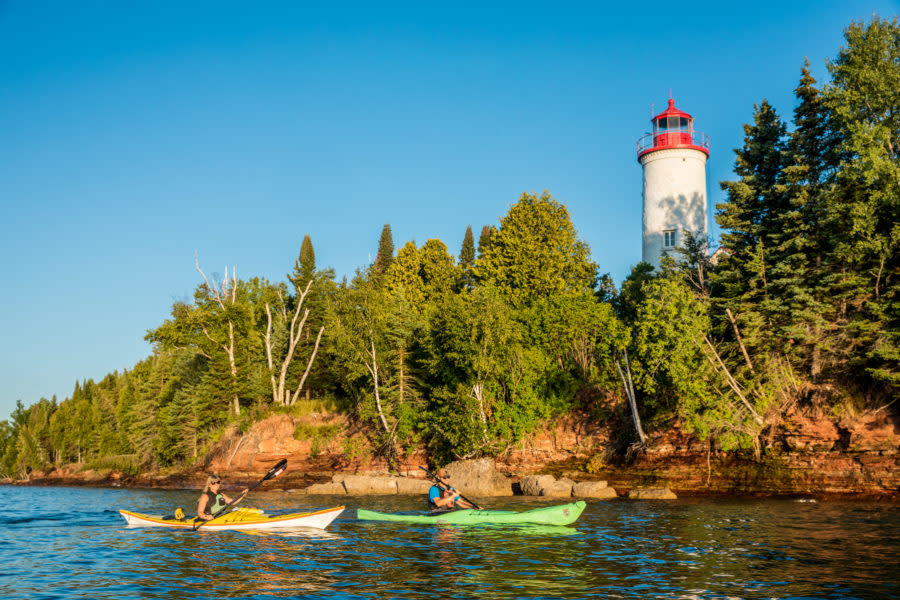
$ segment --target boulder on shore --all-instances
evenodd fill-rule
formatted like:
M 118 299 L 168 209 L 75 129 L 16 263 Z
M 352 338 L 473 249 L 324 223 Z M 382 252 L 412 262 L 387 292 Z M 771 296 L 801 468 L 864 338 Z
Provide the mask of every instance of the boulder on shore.
M 426 495 L 432 484 L 428 480 L 402 477 L 396 481 L 398 495 Z
M 397 478 L 384 476 L 344 475 L 341 481 L 338 485 L 342 484 L 348 495 L 394 495 L 398 494 Z
M 639 499 L 662 500 L 677 499 L 677 496 L 668 488 L 646 488 L 642 489 L 633 489 L 628 492 L 628 499 Z
M 345 495 L 347 492 L 342 483 L 338 482 L 327 482 L 323 483 L 313 484 L 306 488 L 306 494 L 312 494 L 337 495 Z
M 616 491 L 608 486 L 606 481 L 587 481 L 576 483 L 573 487 L 573 496 L 581 498 L 609 499 L 618 497 Z
M 574 484 L 572 480 L 566 478 L 562 478 L 546 485 L 541 490 L 540 495 L 546 497 L 555 497 L 568 498 L 572 496 Z
M 497 470 L 495 462 L 491 459 L 484 458 L 479 459 L 456 461 L 443 468 L 448 477 L 448 483 L 465 495 L 486 497 L 497 496 L 513 496 L 512 486 L 509 480 Z
M 556 481 L 553 475 L 545 474 L 540 475 L 531 475 L 523 477 L 520 482 L 520 486 L 523 494 L 529 496 L 540 496 L 543 488 L 554 483 Z

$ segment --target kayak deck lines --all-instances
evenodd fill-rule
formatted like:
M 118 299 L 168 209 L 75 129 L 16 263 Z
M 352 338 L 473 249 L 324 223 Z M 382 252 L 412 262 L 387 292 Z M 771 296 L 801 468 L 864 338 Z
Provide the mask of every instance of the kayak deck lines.
M 295 513 L 273 516 L 257 510 L 245 509 L 232 512 L 202 523 L 200 530 L 273 529 L 295 527 L 308 527 L 324 529 L 345 509 L 344 505 L 323 510 L 301 513 Z M 166 519 L 161 516 L 147 515 L 123 509 L 118 510 L 130 527 L 164 527 L 182 529 L 196 529 L 198 522 L 192 518 L 178 519 Z

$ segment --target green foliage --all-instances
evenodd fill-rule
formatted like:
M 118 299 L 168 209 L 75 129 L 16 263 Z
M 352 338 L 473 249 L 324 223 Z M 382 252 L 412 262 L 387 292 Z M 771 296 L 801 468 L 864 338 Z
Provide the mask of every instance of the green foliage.
M 657 275 L 654 266 L 645 262 L 640 262 L 633 266 L 629 274 L 623 282 L 619 293 L 613 296 L 612 303 L 616 313 L 625 323 L 633 323 L 637 316 L 637 308 L 643 301 L 643 283 L 653 280 Z
M 307 440 L 311 442 L 311 456 L 315 457 L 336 438 L 340 431 L 340 425 L 336 424 L 315 424 L 301 423 L 296 426 L 293 436 L 296 440 Z
M 641 293 L 644 299 L 637 308 L 637 315 L 633 325 L 632 348 L 632 367 L 635 386 L 645 393 L 646 404 L 651 411 L 673 409 L 679 399 L 706 394 L 704 374 L 706 361 L 702 353 L 701 346 L 710 326 L 705 307 L 694 295 L 687 285 L 678 279 L 669 277 L 653 279 L 642 284 Z
M 833 81 L 824 89 L 824 98 L 839 136 L 841 161 L 828 207 L 827 222 L 835 234 L 834 243 L 835 271 L 830 279 L 832 297 L 840 298 L 837 317 L 842 346 L 854 351 L 848 362 L 851 366 L 863 367 L 870 376 L 895 391 L 900 390 L 900 91 L 900 26 L 896 17 L 889 21 L 874 17 L 869 24 L 853 23 L 845 30 L 846 45 L 829 66 Z
M 140 461 L 137 455 L 127 454 L 129 455 L 111 455 L 102 457 L 85 464 L 81 470 L 113 470 L 118 471 L 130 476 L 136 476 L 140 474 Z
M 604 385 L 609 384 L 614 376 L 613 357 L 615 348 L 623 346 L 626 332 L 622 323 L 615 315 L 611 304 L 599 302 L 595 295 L 585 290 L 538 299 L 518 316 L 524 327 L 529 341 L 540 348 L 553 361 L 560 372 L 577 379 L 586 384 L 597 383 Z
M 565 206 L 556 201 L 546 191 L 540 196 L 524 193 L 501 221 L 499 230 L 490 236 L 490 243 L 476 263 L 475 271 L 478 279 L 497 288 L 507 302 L 515 309 L 521 308 L 538 298 L 544 298 L 562 293 L 592 290 L 595 284 L 597 266 L 590 260 L 588 246 L 579 239 Z

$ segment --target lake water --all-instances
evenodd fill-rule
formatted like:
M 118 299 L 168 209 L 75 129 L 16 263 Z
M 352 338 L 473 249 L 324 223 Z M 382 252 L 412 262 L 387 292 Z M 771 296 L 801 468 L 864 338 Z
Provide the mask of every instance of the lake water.
M 245 503 L 271 512 L 304 510 L 346 504 L 347 510 L 325 531 L 299 530 L 280 535 L 126 527 L 117 510 L 122 507 L 155 514 L 196 507 L 197 491 L 20 487 L 0 487 L 0 598 L 37 599 L 354 598 L 782 598 L 900 598 L 900 515 L 895 504 L 852 502 L 805 503 L 785 500 L 690 499 L 667 502 L 617 500 L 590 502 L 581 519 L 572 528 L 442 527 L 356 521 L 356 507 L 393 511 L 422 508 L 422 502 L 406 497 L 347 498 L 253 491 Z M 525 509 L 547 504 L 533 498 L 484 499 L 489 508 Z

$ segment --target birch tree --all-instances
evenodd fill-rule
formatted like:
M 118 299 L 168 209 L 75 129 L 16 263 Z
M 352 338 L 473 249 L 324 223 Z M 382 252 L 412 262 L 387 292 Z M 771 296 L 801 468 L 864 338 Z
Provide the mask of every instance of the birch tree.
M 309 309 L 304 307 L 304 303 L 315 281 L 310 277 L 302 291 L 298 290 L 298 295 L 294 302 L 295 306 L 292 316 L 287 313 L 287 304 L 279 293 L 280 304 L 277 308 L 280 314 L 281 321 L 287 325 L 287 347 L 277 366 L 275 361 L 273 349 L 273 312 L 270 303 L 265 304 L 267 320 L 265 343 L 267 366 L 271 381 L 273 402 L 282 406 L 293 406 L 299 397 L 317 354 L 325 326 L 321 326 L 316 337 L 315 343 L 300 381 L 292 393 L 287 387 L 287 377 L 291 364 L 295 357 L 298 346 L 303 339 L 304 328 L 310 315 Z

